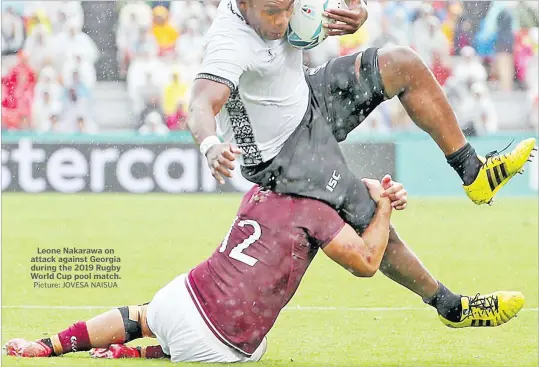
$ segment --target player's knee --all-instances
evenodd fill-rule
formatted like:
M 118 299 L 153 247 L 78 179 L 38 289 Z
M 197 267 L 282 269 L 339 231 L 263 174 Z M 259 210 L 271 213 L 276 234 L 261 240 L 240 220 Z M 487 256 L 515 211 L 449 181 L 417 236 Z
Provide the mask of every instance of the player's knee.
M 127 306 L 119 308 L 118 309 L 121 315 L 124 326 L 125 334 L 125 338 L 124 343 L 143 337 L 150 337 L 154 335 L 149 328 L 147 323 L 146 316 L 147 304 L 142 305 L 132 306 Z
M 421 59 L 417 53 L 411 48 L 406 46 L 390 46 L 379 49 L 379 60 L 393 64 L 393 66 L 404 66 L 412 64 L 422 63 Z
M 381 76 L 385 89 L 386 95 L 390 98 L 403 93 L 409 89 L 414 83 L 417 84 L 420 80 L 425 71 L 429 70 L 415 51 L 409 47 L 401 46 L 391 46 L 380 49 L 378 53 L 378 64 Z

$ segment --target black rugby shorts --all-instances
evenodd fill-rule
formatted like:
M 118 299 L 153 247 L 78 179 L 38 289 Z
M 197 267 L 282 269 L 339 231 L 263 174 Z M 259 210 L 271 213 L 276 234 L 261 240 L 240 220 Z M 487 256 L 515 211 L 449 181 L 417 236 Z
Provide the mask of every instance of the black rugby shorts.
M 363 52 L 361 62 L 359 83 L 355 74 L 355 65 L 357 54 L 336 58 L 316 68 L 306 69 L 305 74 L 310 91 L 310 99 L 306 114 L 298 127 L 285 143 L 278 155 L 270 161 L 253 167 L 242 167 L 242 173 L 246 179 L 276 192 L 312 198 L 323 201 L 338 211 L 341 217 L 359 232 L 363 232 L 369 224 L 374 214 L 376 206 L 362 181 L 350 171 L 338 143 L 345 140 L 348 134 L 362 122 L 385 98 L 382 82 L 378 66 L 377 49 L 371 48 Z

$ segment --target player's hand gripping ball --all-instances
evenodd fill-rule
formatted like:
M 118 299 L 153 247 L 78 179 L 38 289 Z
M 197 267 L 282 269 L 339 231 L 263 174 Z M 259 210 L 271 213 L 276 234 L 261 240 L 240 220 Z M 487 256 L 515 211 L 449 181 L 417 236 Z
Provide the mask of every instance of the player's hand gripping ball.
M 348 5 L 342 0 L 296 0 L 294 9 L 288 29 L 287 34 L 288 42 L 295 47 L 302 49 L 310 49 L 315 47 L 321 43 L 329 36 L 338 36 L 355 33 L 366 21 L 368 17 L 367 5 L 365 0 L 349 0 Z
M 310 49 L 315 47 L 321 43 L 327 38 L 329 30 L 322 25 L 325 23 L 334 23 L 337 21 L 323 15 L 328 9 L 340 9 L 343 0 L 296 0 L 293 13 L 288 27 L 287 36 L 288 42 L 293 46 L 302 49 Z

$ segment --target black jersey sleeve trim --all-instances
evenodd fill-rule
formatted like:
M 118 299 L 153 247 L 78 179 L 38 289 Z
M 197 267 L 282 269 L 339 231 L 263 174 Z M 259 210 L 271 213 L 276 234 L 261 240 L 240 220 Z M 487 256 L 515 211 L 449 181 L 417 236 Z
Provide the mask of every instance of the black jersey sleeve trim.
M 223 84 L 230 88 L 231 92 L 235 90 L 235 86 L 234 83 L 227 79 L 213 74 L 207 73 L 198 73 L 195 79 L 204 79 L 213 81 L 218 83 Z

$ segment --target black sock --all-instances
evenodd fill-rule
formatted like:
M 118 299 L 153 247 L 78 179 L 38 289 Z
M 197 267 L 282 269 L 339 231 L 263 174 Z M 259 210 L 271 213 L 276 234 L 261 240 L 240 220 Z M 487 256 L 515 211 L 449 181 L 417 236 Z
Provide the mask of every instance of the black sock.
M 429 299 L 423 299 L 424 302 L 436 308 L 439 314 L 448 320 L 454 322 L 459 322 L 461 319 L 462 308 L 461 301 L 461 296 L 455 294 L 445 287 L 442 283 L 438 282 L 439 287 L 435 294 Z
M 457 151 L 445 157 L 450 165 L 459 175 L 465 185 L 470 185 L 474 181 L 478 174 L 480 169 L 483 164 L 478 158 L 474 148 L 468 143 Z

